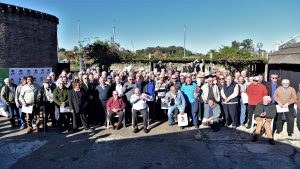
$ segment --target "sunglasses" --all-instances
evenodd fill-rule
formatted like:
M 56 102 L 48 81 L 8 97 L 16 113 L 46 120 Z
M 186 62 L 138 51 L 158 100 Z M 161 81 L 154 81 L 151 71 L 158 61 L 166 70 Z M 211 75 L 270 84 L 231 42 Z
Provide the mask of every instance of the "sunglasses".
M 219 78 L 220 80 L 224 80 L 224 78 Z
M 130 80 L 134 80 L 132 79 L 127 79 Z

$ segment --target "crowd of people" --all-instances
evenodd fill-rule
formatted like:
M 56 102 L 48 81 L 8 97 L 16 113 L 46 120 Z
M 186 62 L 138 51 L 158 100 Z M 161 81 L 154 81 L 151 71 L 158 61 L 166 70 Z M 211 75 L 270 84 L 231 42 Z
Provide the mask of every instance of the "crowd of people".
M 272 129 L 277 133 L 281 133 L 283 129 L 283 113 L 286 119 L 288 136 L 292 136 L 294 129 L 295 110 L 293 105 L 297 105 L 300 112 L 300 84 L 298 92 L 291 86 L 288 79 L 279 79 L 278 75 L 272 74 L 268 82 L 264 81 L 262 75 L 250 75 L 246 70 L 239 72 L 229 72 L 228 70 L 216 71 L 206 75 L 198 61 L 184 66 L 183 70 L 179 70 L 171 63 L 165 64 L 158 62 L 154 71 L 147 71 L 143 70 L 131 71 L 124 69 L 108 72 L 104 71 L 100 72 L 98 67 L 80 71 L 76 76 L 70 72 L 63 70 L 58 77 L 52 72 L 43 82 L 42 86 L 35 84 L 31 76 L 23 77 L 19 85 L 12 84 L 10 79 L 4 79 L 5 85 L 1 90 L 1 99 L 5 103 L 12 128 L 16 126 L 15 121 L 17 116 L 19 129 L 27 129 L 27 133 L 40 130 L 40 113 L 44 114 L 45 130 L 48 131 L 48 125 L 61 131 L 77 132 L 81 125 L 86 132 L 91 132 L 95 126 L 106 125 L 114 130 L 118 130 L 131 123 L 134 133 L 139 132 L 138 123 L 139 112 L 143 117 L 143 129 L 144 133 L 149 133 L 149 120 L 160 120 L 167 119 L 170 126 L 176 125 L 175 114 L 188 114 L 190 124 L 196 128 L 202 125 L 212 126 L 213 131 L 218 131 L 222 126 L 234 128 L 240 126 L 250 129 L 255 120 L 257 126 L 252 141 L 256 141 L 264 127 L 270 144 L 274 144 Z M 300 131 L 299 113 L 297 113 L 297 126 Z M 31 112 L 24 113 L 24 110 L 32 108 Z

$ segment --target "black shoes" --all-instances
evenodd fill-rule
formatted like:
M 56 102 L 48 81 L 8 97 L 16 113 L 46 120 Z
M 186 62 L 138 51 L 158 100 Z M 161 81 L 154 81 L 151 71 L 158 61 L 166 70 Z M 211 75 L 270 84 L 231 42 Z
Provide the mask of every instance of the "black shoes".
M 216 132 L 220 130 L 219 124 L 217 123 L 213 123 L 212 127 L 214 132 Z
M 149 133 L 149 131 L 146 127 L 143 131 L 145 132 L 143 133 Z
M 272 139 L 269 139 L 269 143 L 270 145 L 274 145 L 275 143 L 276 142 Z
M 291 137 L 292 135 L 292 133 L 290 132 L 288 132 L 288 136 Z
M 283 131 L 278 130 L 277 129 L 276 134 L 279 134 Z
M 170 123 L 169 122 L 169 126 L 172 126 L 176 123 L 174 122 Z
M 137 133 L 138 131 L 138 127 L 135 127 L 133 131 L 133 133 Z
M 256 134 L 252 137 L 251 142 L 256 142 L 258 138 L 258 136 Z

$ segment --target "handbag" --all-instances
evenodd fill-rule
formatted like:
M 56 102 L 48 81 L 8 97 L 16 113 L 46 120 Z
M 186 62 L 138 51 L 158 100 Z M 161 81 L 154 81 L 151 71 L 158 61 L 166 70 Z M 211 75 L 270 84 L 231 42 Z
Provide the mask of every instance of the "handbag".
M 188 118 L 187 113 L 182 114 L 184 115 L 180 114 L 179 113 L 177 117 L 178 119 L 178 126 L 183 127 L 183 126 L 187 126 L 188 124 Z

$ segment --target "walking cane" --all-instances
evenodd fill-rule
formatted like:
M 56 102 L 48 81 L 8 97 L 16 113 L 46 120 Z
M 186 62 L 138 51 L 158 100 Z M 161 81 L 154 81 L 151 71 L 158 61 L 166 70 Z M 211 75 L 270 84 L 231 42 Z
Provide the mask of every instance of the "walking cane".
M 46 137 L 45 132 L 46 128 L 45 115 L 45 107 L 42 111 L 43 121 L 43 136 Z
M 263 129 L 266 122 L 266 118 L 264 118 L 261 130 Z M 256 130 L 256 129 L 252 131 L 252 134 L 254 134 Z M 257 127 L 257 124 L 256 125 Z M 261 134 L 261 131 L 260 132 Z

